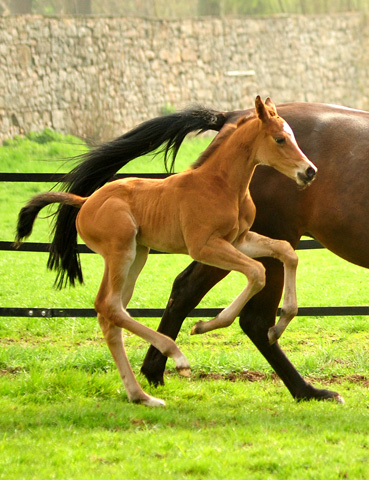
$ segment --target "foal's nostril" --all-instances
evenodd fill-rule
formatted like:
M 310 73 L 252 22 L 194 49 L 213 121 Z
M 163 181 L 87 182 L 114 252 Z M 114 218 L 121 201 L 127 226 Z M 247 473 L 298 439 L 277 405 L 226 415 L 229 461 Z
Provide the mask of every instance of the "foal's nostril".
M 306 175 L 309 180 L 312 180 L 314 177 L 316 173 L 316 170 L 312 167 L 308 167 L 306 171 Z

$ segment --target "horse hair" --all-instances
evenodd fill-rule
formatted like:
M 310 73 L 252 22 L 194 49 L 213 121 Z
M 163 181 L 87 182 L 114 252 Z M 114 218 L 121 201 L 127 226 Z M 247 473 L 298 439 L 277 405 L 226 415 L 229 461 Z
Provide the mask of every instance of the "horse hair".
M 177 153 L 186 135 L 195 131 L 199 133 L 211 130 L 219 131 L 226 122 L 228 117 L 226 113 L 215 111 L 200 106 L 196 106 L 185 110 L 146 121 L 127 133 L 78 157 L 79 164 L 65 176 L 61 186 L 62 190 L 82 196 L 88 196 L 113 178 L 120 169 L 133 159 L 152 152 L 159 153 L 164 153 L 164 163 L 168 173 L 173 173 Z M 78 211 L 69 205 L 60 205 L 55 215 L 53 233 L 48 262 L 48 268 L 57 272 L 55 286 L 59 289 L 63 288 L 69 282 L 74 287 L 76 279 L 83 284 L 83 278 L 77 245 L 77 233 L 75 222 Z

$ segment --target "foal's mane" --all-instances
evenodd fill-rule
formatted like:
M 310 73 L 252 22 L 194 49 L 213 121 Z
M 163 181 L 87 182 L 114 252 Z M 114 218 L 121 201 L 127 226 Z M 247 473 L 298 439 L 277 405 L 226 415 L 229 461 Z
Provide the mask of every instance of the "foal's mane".
M 253 112 L 243 116 L 235 123 L 226 123 L 207 148 L 191 166 L 190 169 L 196 169 L 206 162 L 208 159 L 218 148 L 225 140 L 229 138 L 236 129 L 245 123 L 250 119 L 255 117 L 255 113 Z

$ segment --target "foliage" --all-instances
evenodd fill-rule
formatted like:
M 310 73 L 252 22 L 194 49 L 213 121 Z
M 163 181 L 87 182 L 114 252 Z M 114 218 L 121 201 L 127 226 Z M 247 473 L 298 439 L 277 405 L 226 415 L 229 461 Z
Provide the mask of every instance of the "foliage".
M 15 13 L 27 11 L 28 12 L 48 14 L 66 14 L 85 13 L 117 15 L 127 15 L 170 18 L 204 15 L 259 15 L 285 13 L 315 14 L 354 11 L 368 11 L 369 6 L 367 0 L 250 0 L 191 0 L 184 2 L 180 0 L 169 2 L 165 0 L 129 0 L 122 2 L 115 0 L 85 0 L 81 1 L 71 0 L 7 0 L 3 2 Z M 16 4 L 18 9 L 14 11 Z
M 165 115 L 173 113 L 175 113 L 176 110 L 174 106 L 173 105 L 169 103 L 165 103 L 161 109 L 160 108 L 160 113 L 161 115 Z
M 77 139 L 72 136 L 62 134 L 48 128 L 47 128 L 40 132 L 30 132 L 24 136 L 17 136 L 11 139 L 8 139 L 3 142 L 3 147 L 11 147 L 13 148 L 12 152 L 14 153 L 14 147 L 24 148 L 28 142 L 33 142 L 40 145 L 48 144 L 52 143 L 63 144 L 68 144 L 72 145 L 77 143 L 79 139 Z M 65 149 L 62 146 L 61 149 Z
M 251 478 L 257 480 L 337 480 L 344 478 L 369 479 L 368 354 L 369 317 L 296 318 L 282 337 L 281 344 L 301 373 L 316 385 L 338 391 L 345 397 L 346 406 L 315 402 L 294 402 L 282 382 L 275 377 L 271 368 L 246 338 L 237 325 L 202 336 L 189 336 L 194 319 L 186 319 L 177 343 L 190 360 L 193 371 L 192 379 L 178 378 L 171 360 L 166 371 L 166 385 L 155 390 L 138 374 L 148 345 L 136 336 L 124 332 L 125 346 L 134 370 L 146 391 L 167 401 L 166 409 L 151 409 L 129 403 L 95 318 L 1 318 L 0 324 L 0 479 L 17 480 L 61 478 L 65 480 L 109 479 L 124 478 L 145 480 Z M 102 268 L 98 255 L 85 255 L 82 259 L 86 273 L 86 286 L 59 292 L 52 289 L 53 275 L 45 270 L 46 255 L 26 252 L 2 252 L 0 256 L 0 305 L 5 306 L 91 306 L 97 289 Z M 368 271 L 343 261 L 326 251 L 299 252 L 298 291 L 300 305 L 329 305 L 367 303 Z M 17 139 L 0 148 L 0 156 L 7 159 L 6 171 L 51 171 L 59 166 L 59 159 L 86 148 L 77 139 L 60 137 L 52 131 Z M 138 283 L 131 307 L 165 307 L 173 279 L 190 261 L 184 256 L 151 255 Z M 47 189 L 45 185 L 6 183 L 0 192 L 2 239 L 10 240 L 17 212 L 32 193 Z M 201 306 L 224 306 L 239 292 L 245 281 L 239 274 L 231 274 L 206 296 Z M 208 140 L 197 138 L 185 143 L 180 164 L 183 168 L 197 156 Z M 132 169 L 144 171 L 163 166 L 159 157 L 154 160 L 140 158 Z M 40 219 L 32 240 L 47 240 L 47 221 Z M 159 319 L 140 319 L 155 329 Z
M 167 401 L 166 409 L 150 409 L 128 403 L 118 375 L 95 319 L 0 318 L 0 325 L 0 479 L 62 478 L 67 479 L 111 478 L 150 479 L 160 475 L 160 479 L 246 478 L 261 479 L 332 479 L 347 478 L 364 479 L 368 477 L 369 420 L 367 413 L 368 372 L 369 364 L 367 349 L 369 318 L 299 318 L 293 322 L 281 342 L 298 369 L 316 385 L 339 391 L 347 401 L 345 406 L 328 403 L 295 403 L 282 383 L 274 377 L 271 369 L 236 326 L 201 337 L 190 337 L 189 332 L 194 320 L 187 319 L 177 342 L 189 358 L 193 371 L 192 379 L 177 378 L 172 361 L 167 364 L 166 385 L 157 390 L 149 386 L 142 376 L 138 377 L 146 391 Z M 11 255 L 3 271 L 1 289 L 9 304 L 15 305 L 22 290 L 25 294 L 24 303 L 32 300 L 41 307 L 48 296 L 50 278 L 42 267 L 46 255 L 18 254 Z M 165 304 L 172 276 L 183 267 L 159 256 L 153 259 L 134 301 L 146 307 L 146 301 Z M 101 265 L 92 263 L 83 296 L 70 299 L 72 291 L 58 292 L 48 300 L 66 304 L 66 299 L 80 305 L 91 303 Z M 125 332 L 124 341 L 134 370 L 137 375 L 148 345 L 144 341 Z M 227 295 L 225 285 L 211 301 L 224 302 L 240 286 L 234 277 Z M 346 281 L 347 273 L 343 268 L 340 275 L 335 274 L 335 284 Z M 303 271 L 305 287 L 309 286 L 309 274 L 316 275 L 314 270 Z M 158 319 L 141 319 L 155 329 Z M 155 280 L 165 277 L 166 288 Z M 319 259 L 315 259 L 315 270 L 319 270 Z

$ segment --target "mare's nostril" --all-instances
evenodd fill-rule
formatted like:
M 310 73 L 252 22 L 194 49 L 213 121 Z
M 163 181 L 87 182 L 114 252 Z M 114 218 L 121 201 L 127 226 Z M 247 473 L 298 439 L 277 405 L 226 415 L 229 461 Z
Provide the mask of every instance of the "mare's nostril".
M 309 180 L 312 180 L 314 177 L 316 173 L 316 170 L 312 167 L 308 167 L 306 171 L 306 175 Z

